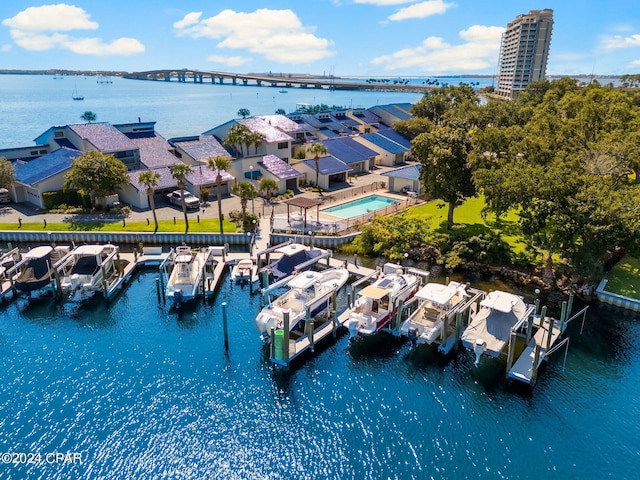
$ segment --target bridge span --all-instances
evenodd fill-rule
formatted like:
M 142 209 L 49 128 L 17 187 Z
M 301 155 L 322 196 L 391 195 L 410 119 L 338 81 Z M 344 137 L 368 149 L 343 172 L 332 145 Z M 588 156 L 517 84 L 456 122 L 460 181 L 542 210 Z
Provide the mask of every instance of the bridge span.
M 128 73 L 122 78 L 141 80 L 204 84 L 204 83 L 246 86 L 265 86 L 283 88 L 304 88 L 346 90 L 367 90 L 388 91 L 421 92 L 434 87 L 417 85 L 359 82 L 347 82 L 331 77 L 318 78 L 309 76 L 297 76 L 290 74 L 275 75 L 257 74 L 241 74 L 225 72 L 180 69 L 176 70 L 156 70 Z

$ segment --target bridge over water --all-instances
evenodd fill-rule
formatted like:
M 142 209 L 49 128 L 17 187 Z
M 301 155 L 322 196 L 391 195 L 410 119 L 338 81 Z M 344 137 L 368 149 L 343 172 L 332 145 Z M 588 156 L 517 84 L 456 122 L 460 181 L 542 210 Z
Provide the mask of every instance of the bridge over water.
M 177 70 L 156 70 L 128 73 L 122 77 L 130 79 L 187 83 L 204 83 L 246 86 L 265 86 L 283 88 L 306 88 L 344 90 L 366 90 L 389 91 L 422 92 L 432 87 L 417 85 L 341 81 L 332 77 L 317 78 L 309 76 L 297 76 L 288 74 L 278 75 L 254 74 L 242 74 L 214 71 L 206 71 L 183 69 Z

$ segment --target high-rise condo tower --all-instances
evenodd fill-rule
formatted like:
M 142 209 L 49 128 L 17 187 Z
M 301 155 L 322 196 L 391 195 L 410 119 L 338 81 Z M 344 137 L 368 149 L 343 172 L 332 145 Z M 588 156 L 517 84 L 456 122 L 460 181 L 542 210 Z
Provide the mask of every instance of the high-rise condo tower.
M 496 93 L 502 97 L 514 98 L 524 91 L 529 83 L 544 79 L 546 74 L 546 69 L 553 24 L 553 9 L 544 9 L 542 10 L 532 10 L 527 14 L 518 15 L 514 21 L 510 22 L 502 36 L 499 64 L 498 79 Z

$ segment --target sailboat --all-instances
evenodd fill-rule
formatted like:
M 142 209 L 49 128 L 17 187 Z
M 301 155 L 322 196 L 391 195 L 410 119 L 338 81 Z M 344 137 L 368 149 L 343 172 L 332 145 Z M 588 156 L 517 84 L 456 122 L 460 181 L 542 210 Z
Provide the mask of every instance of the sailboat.
M 74 89 L 72 94 L 72 98 L 73 100 L 77 100 L 79 101 L 84 100 L 84 96 L 78 94 L 77 89 L 77 88 L 74 84 Z

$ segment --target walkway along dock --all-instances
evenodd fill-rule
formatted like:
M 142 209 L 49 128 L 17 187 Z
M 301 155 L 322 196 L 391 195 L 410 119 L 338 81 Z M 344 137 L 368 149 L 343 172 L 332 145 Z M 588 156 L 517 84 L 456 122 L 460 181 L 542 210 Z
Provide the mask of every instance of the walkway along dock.
M 568 301 L 562 303 L 561 315 L 559 320 L 546 316 L 546 307 L 542 307 L 540 314 L 538 314 L 539 301 L 537 299 L 535 314 L 517 324 L 512 328 L 507 357 L 507 378 L 517 380 L 533 386 L 536 382 L 538 371 L 543 361 L 550 355 L 564 346 L 568 350 L 569 338 L 561 339 L 568 323 L 582 315 L 582 330 L 586 316 L 587 306 L 569 318 L 573 303 L 573 296 L 570 296 Z M 524 349 L 515 362 L 513 361 L 519 343 L 522 344 L 523 339 L 525 345 Z M 567 351 L 565 349 L 565 360 Z

